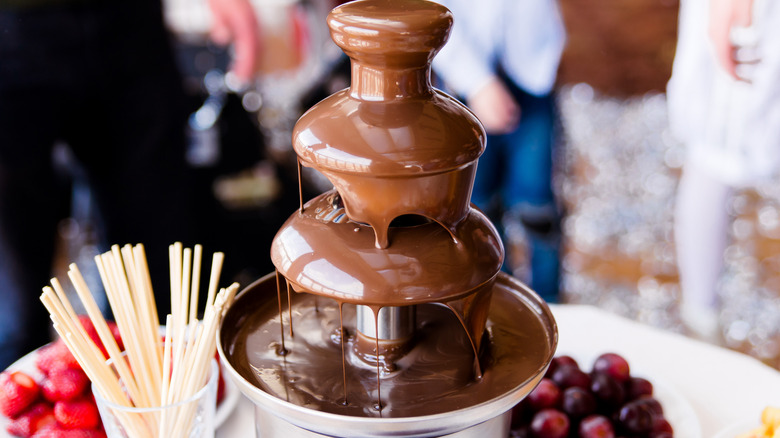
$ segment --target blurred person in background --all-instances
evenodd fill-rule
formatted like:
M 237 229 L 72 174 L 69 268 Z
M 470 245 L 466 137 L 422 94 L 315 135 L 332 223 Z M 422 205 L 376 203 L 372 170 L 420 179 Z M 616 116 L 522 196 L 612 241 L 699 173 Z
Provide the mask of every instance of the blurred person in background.
M 775 176 L 780 168 L 780 25 L 780 5 L 773 1 L 755 0 L 682 0 L 680 4 L 678 44 L 667 92 L 671 130 L 683 142 L 687 155 L 678 189 L 675 214 L 675 238 L 682 295 L 681 316 L 692 335 L 713 341 L 717 341 L 718 285 L 724 266 L 724 252 L 728 243 L 729 212 L 727 204 L 733 190 Z
M 55 166 L 54 143 L 65 142 L 86 178 L 95 201 L 103 246 L 143 243 L 146 248 L 161 316 L 168 312 L 169 296 L 167 247 L 175 241 L 191 242 L 193 217 L 184 152 L 184 128 L 187 115 L 182 85 L 163 19 L 160 0 L 109 1 L 95 0 L 0 0 L 0 322 L 0 369 L 50 340 L 50 319 L 38 296 L 51 277 L 58 222 L 67 216 L 71 194 L 68 179 L 70 170 Z M 213 23 L 213 39 L 220 44 L 232 41 L 235 55 L 233 70 L 238 78 L 247 82 L 254 68 L 258 42 L 256 18 L 247 0 L 210 0 Z
M 565 41 L 565 30 L 556 0 L 491 0 L 478 3 L 466 0 L 438 0 L 453 12 L 454 22 L 449 41 L 434 59 L 433 69 L 443 82 L 445 89 L 462 99 L 481 121 L 488 135 L 486 149 L 479 161 L 471 200 L 489 216 L 502 234 L 508 260 L 512 243 L 505 231 L 512 226 L 524 231 L 530 260 L 529 276 L 518 275 L 546 300 L 552 302 L 558 301 L 560 269 L 560 213 L 552 187 L 553 159 L 557 114 L 553 89 Z M 504 270 L 512 269 L 506 260 Z

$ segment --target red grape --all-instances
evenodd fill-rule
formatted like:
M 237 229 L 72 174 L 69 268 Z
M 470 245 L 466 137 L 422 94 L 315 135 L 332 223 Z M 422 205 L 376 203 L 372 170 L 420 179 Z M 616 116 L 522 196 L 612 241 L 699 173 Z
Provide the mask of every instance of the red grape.
M 591 415 L 581 420 L 579 427 L 579 438 L 614 438 L 615 436 L 614 428 L 610 420 L 606 417 L 602 415 Z
M 673 428 L 666 418 L 662 417 L 656 417 L 654 422 L 653 429 L 652 428 L 653 433 L 658 434 L 665 432 L 673 435 Z
M 566 355 L 561 355 L 553 358 L 549 366 L 545 377 L 551 376 L 554 371 L 558 368 L 562 366 L 573 366 L 579 368 L 577 361 L 570 356 Z
M 655 422 L 654 414 L 647 405 L 633 401 L 626 404 L 620 408 L 618 415 L 618 422 L 622 430 L 632 434 L 648 434 L 652 429 Z
M 590 389 L 598 401 L 605 407 L 611 409 L 622 405 L 625 399 L 625 391 L 623 386 L 609 375 L 601 373 L 592 373 Z
M 557 407 L 561 400 L 561 390 L 551 379 L 543 378 L 537 386 L 527 397 L 528 404 L 534 411 L 538 411 L 547 408 Z
M 543 409 L 534 416 L 531 422 L 530 428 L 534 437 L 541 438 L 563 438 L 567 437 L 569 433 L 570 423 L 569 418 L 561 411 L 554 409 Z
M 544 377 L 528 396 L 513 408 L 510 438 L 673 438 L 672 426 L 665 417 L 661 404 L 653 397 L 654 389 L 653 384 L 645 378 L 631 375 L 628 363 L 623 357 L 615 353 L 604 353 L 598 357 L 588 372 L 581 368 L 573 357 L 564 355 L 553 358 Z
M 573 387 L 589 388 L 591 383 L 591 379 L 589 375 L 582 371 L 579 367 L 568 365 L 560 366 L 551 374 L 550 379 L 562 389 Z
M 664 413 L 662 406 L 658 400 L 650 396 L 642 396 L 634 401 L 634 403 L 641 404 L 647 406 L 651 411 L 655 417 L 663 417 Z
M 633 377 L 632 375 L 626 383 L 626 396 L 628 400 L 636 399 L 642 396 L 649 396 L 653 395 L 653 391 L 654 389 L 652 383 L 648 380 L 644 378 L 640 377 Z
M 570 365 L 579 366 L 578 362 L 571 356 L 567 355 L 559 355 L 559 356 L 554 357 L 553 362 L 559 365 Z
M 630 368 L 626 359 L 619 355 L 614 353 L 604 353 L 596 359 L 593 365 L 593 371 L 607 374 L 608 375 L 620 382 L 626 382 L 630 377 Z
M 596 410 L 597 405 L 595 397 L 589 392 L 591 391 L 578 387 L 571 387 L 564 390 L 562 397 L 562 405 L 561 409 L 572 419 L 579 419 L 594 413 Z

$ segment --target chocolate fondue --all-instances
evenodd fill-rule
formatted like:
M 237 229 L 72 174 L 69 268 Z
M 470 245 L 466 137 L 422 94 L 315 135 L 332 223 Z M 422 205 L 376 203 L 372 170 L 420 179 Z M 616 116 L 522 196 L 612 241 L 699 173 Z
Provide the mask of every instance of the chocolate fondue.
M 460 102 L 430 86 L 431 60 L 446 40 L 453 19 L 447 8 L 425 0 L 360 0 L 337 7 L 327 17 L 333 39 L 352 60 L 352 85 L 316 105 L 300 118 L 293 131 L 293 145 L 301 165 L 319 170 L 335 187 L 302 205 L 277 232 L 270 253 L 278 274 L 261 279 L 241 293 L 224 319 L 220 334 L 220 350 L 243 391 L 258 403 L 281 406 L 270 413 L 296 424 L 307 410 L 355 426 L 355 430 L 323 425 L 323 433 L 351 436 L 385 436 L 379 426 L 348 418 L 371 420 L 413 436 L 435 436 L 431 430 L 463 430 L 502 414 L 534 388 L 552 358 L 557 340 L 556 326 L 544 302 L 519 282 L 499 272 L 505 255 L 498 233 L 489 220 L 469 203 L 478 157 L 485 148 L 485 133 L 479 121 Z M 462 413 L 447 426 L 434 424 L 440 415 Z M 300 424 L 303 429 L 316 430 L 318 426 Z

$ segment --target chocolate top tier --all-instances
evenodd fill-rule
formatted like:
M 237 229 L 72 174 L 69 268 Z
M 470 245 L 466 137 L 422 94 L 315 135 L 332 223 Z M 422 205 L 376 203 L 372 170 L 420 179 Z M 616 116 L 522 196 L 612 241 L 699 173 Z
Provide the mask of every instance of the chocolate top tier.
M 451 12 L 446 8 L 438 3 L 416 0 L 366 0 L 364 1 L 347 3 L 332 10 L 327 19 L 333 41 L 350 57 L 362 64 L 395 69 L 417 68 L 424 67 L 444 44 L 449 35 L 453 20 Z
M 333 39 L 351 59 L 351 87 L 327 98 L 313 107 L 300 118 L 293 131 L 293 146 L 302 164 L 319 170 L 331 181 L 343 199 L 347 216 L 354 221 L 369 224 L 375 229 L 377 247 L 383 248 L 389 246 L 388 227 L 394 218 L 407 214 L 421 215 L 441 224 L 454 235 L 457 225 L 468 213 L 476 163 L 485 146 L 485 132 L 476 117 L 457 100 L 433 88 L 430 79 L 432 58 L 445 42 L 452 24 L 451 12 L 439 4 L 422 0 L 363 0 L 342 5 L 331 12 L 328 21 Z

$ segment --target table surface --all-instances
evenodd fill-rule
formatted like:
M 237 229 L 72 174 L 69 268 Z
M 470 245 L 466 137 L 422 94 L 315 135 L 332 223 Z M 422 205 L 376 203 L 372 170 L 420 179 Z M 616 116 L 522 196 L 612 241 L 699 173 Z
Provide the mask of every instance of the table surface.
M 632 368 L 632 373 L 661 381 L 672 388 L 688 402 L 698 420 L 703 438 L 712 438 L 719 431 L 734 424 L 759 419 L 761 411 L 768 405 L 780 406 L 780 372 L 746 355 L 638 323 L 590 306 L 572 305 L 551 305 L 559 330 L 559 344 L 556 354 L 570 354 L 582 361 L 587 361 L 604 352 L 614 352 L 625 356 Z M 253 406 L 243 395 L 234 411 L 217 432 L 216 438 L 254 438 Z

